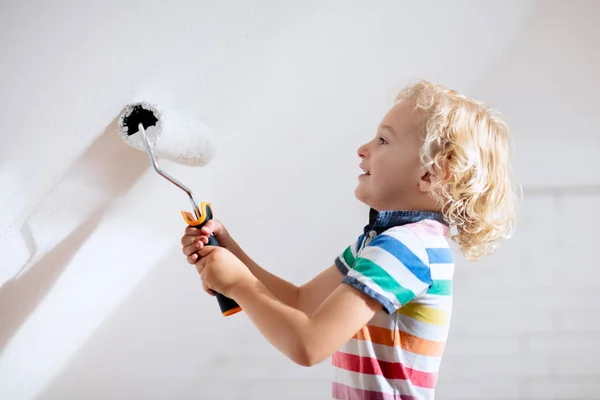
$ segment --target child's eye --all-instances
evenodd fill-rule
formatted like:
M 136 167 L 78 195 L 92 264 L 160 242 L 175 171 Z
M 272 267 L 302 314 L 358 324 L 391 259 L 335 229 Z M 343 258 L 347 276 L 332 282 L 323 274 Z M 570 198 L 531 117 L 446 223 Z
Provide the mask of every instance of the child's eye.
M 379 138 L 380 142 L 381 145 L 389 143 L 383 138 Z

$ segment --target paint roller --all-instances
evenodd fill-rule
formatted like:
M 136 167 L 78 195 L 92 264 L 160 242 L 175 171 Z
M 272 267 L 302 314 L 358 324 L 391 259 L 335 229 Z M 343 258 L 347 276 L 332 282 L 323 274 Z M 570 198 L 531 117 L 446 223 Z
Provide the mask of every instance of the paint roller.
M 143 101 L 129 104 L 123 109 L 118 118 L 117 125 L 117 132 L 124 141 L 132 147 L 146 152 L 153 168 L 157 173 L 187 193 L 193 208 L 193 214 L 185 211 L 181 211 L 183 218 L 189 226 L 200 228 L 213 218 L 213 212 L 210 203 L 204 202 L 198 203 L 192 191 L 182 183 L 161 169 L 156 160 L 157 156 L 181 164 L 193 166 L 204 166 L 212 160 L 215 150 L 211 137 L 213 133 L 210 127 L 200 121 L 193 119 L 174 110 L 166 110 L 148 102 Z M 233 300 L 217 292 L 216 296 L 221 312 L 225 317 L 241 311 L 241 307 Z M 211 234 L 207 245 L 219 246 L 218 240 Z

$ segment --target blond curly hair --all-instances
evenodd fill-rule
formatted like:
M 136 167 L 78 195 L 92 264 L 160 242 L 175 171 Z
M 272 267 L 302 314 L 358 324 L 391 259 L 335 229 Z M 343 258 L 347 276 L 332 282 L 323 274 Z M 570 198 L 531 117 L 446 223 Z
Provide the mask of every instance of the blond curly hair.
M 511 162 L 512 143 L 508 127 L 502 116 L 486 104 L 472 99 L 446 87 L 423 80 L 419 80 L 400 90 L 395 97 L 396 103 L 406 99 L 413 101 L 416 108 L 424 117 L 424 141 L 420 153 L 421 161 L 432 177 L 430 194 L 438 203 L 451 228 L 450 238 L 456 243 L 467 260 L 475 261 L 495 251 L 502 240 L 511 237 L 515 229 L 518 200 L 513 181 Z

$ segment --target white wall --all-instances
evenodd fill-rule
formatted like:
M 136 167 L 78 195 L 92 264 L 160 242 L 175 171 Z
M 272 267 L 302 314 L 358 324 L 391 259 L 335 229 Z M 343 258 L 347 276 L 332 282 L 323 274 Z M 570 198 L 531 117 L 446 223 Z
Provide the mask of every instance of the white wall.
M 600 258 L 591 250 L 600 243 L 596 231 L 600 198 L 597 154 L 600 147 L 594 102 L 599 85 L 599 3 L 592 1 L 397 3 L 308 2 L 160 2 L 5 2 L 0 5 L 0 106 L 5 111 L 1 120 L 0 177 L 0 295 L 0 399 L 211 399 L 328 398 L 330 371 L 328 362 L 309 369 L 295 366 L 269 346 L 242 314 L 221 319 L 214 299 L 202 293 L 197 275 L 179 255 L 178 242 L 183 226 L 177 210 L 188 207 L 187 196 L 149 171 L 144 154 L 125 147 L 114 136 L 114 119 L 124 104 L 141 96 L 186 111 L 207 122 L 221 135 L 218 155 L 208 168 L 197 169 L 164 163 L 164 167 L 190 185 L 200 199 L 210 201 L 241 244 L 266 268 L 301 284 L 330 263 L 364 225 L 366 208 L 351 198 L 358 169 L 355 147 L 369 139 L 388 106 L 387 91 L 416 76 L 438 81 L 491 103 L 505 113 L 515 134 L 518 172 L 526 191 L 518 233 L 499 253 L 478 265 L 459 262 L 453 329 L 440 378 L 439 399 L 565 399 L 600 398 L 600 376 L 597 314 L 600 298 L 593 290 Z M 315 218 L 316 205 L 323 211 Z

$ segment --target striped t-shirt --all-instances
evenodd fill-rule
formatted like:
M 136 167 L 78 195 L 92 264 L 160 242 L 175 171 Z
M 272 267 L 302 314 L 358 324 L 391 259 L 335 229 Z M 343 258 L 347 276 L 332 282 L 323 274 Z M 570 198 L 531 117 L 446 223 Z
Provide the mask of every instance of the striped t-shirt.
M 400 400 L 433 399 L 441 361 L 448 333 L 452 306 L 452 283 L 454 267 L 453 255 L 447 239 L 448 227 L 436 220 L 424 219 L 381 230 L 366 231 L 336 259 L 336 264 L 344 276 L 343 281 L 380 302 L 383 308 L 333 356 L 334 376 L 332 391 L 333 398 L 349 400 Z

